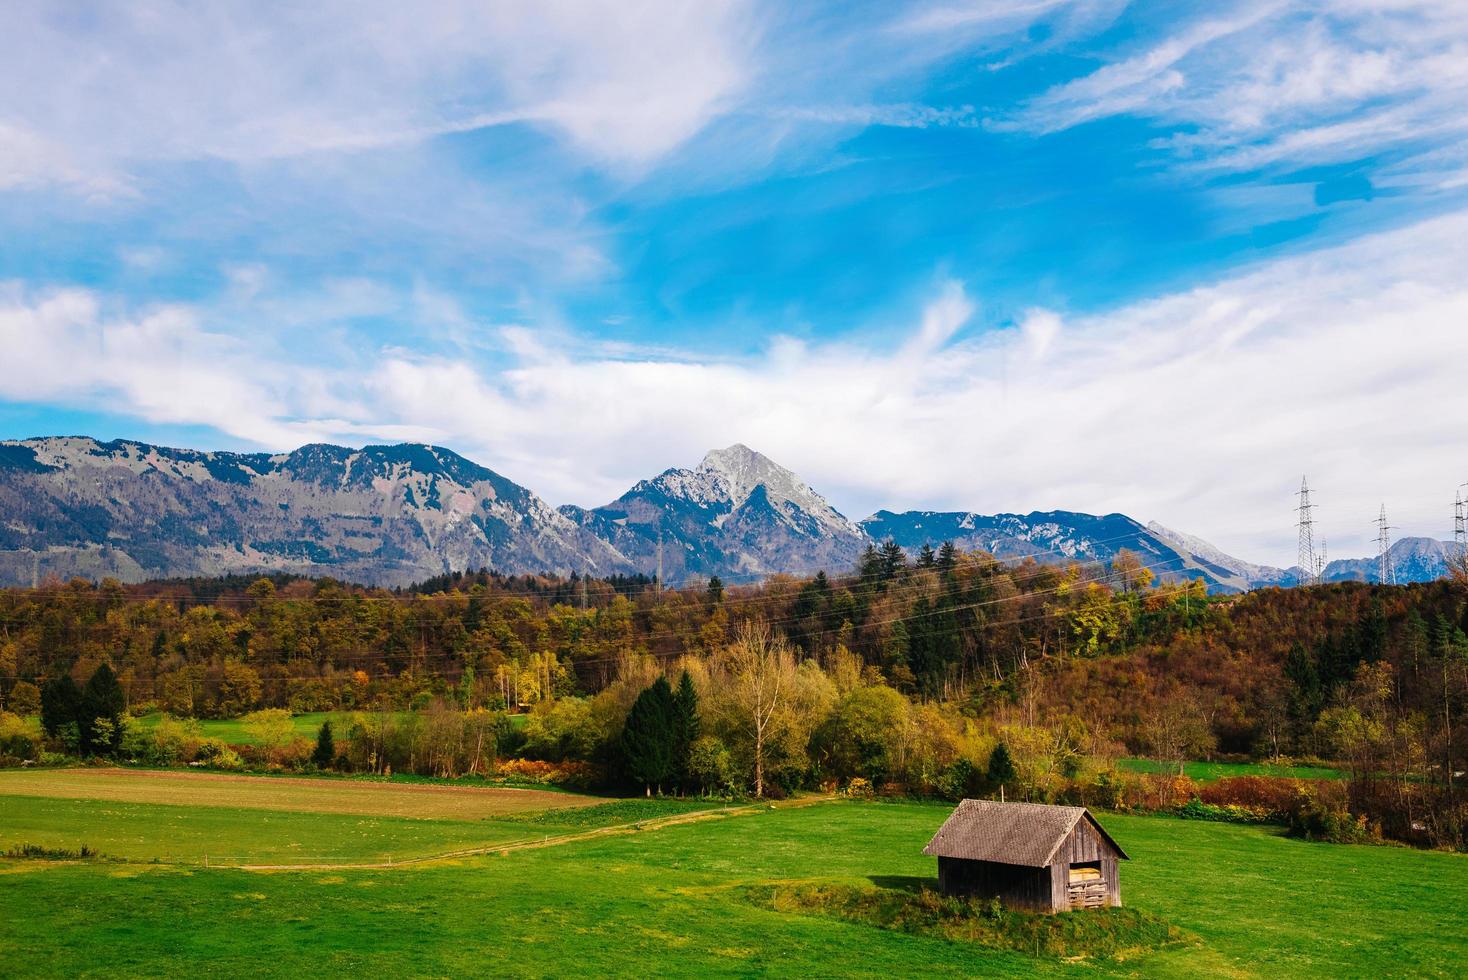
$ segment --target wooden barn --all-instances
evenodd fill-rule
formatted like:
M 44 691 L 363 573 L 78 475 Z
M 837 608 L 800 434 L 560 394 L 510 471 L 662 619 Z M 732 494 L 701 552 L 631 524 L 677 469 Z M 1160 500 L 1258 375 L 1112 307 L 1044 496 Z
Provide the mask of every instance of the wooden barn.
M 1129 857 L 1084 807 L 997 802 L 963 799 L 923 852 L 938 859 L 940 890 L 946 894 L 998 898 L 1011 908 L 1051 912 L 1121 905 L 1118 862 Z

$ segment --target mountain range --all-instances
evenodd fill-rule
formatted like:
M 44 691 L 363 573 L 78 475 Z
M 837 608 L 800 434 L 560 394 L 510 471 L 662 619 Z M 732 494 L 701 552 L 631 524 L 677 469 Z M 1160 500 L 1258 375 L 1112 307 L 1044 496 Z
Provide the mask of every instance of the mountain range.
M 1163 579 L 1203 578 L 1215 592 L 1297 583 L 1299 572 L 1243 562 L 1192 536 L 1116 513 L 1102 516 L 1064 511 L 990 515 L 957 512 L 881 511 L 858 523 L 846 518 L 795 474 L 742 444 L 711 452 L 693 469 L 671 468 L 599 508 L 553 507 L 528 489 L 445 448 L 417 444 L 352 448 L 315 443 L 284 454 L 207 452 L 76 436 L 0 442 L 0 584 L 30 584 L 48 576 L 141 579 L 283 571 L 389 586 L 405 585 L 450 571 L 488 567 L 506 573 L 658 574 L 673 585 L 717 575 L 731 581 L 753 581 L 775 574 L 849 570 L 867 545 L 891 539 L 910 552 L 946 541 L 1004 559 L 1105 564 L 1126 548 Z M 1396 581 L 1428 580 L 1445 574 L 1451 545 L 1425 538 L 1403 538 L 1391 548 Z M 1325 580 L 1375 580 L 1380 564 L 1374 559 L 1332 561 Z

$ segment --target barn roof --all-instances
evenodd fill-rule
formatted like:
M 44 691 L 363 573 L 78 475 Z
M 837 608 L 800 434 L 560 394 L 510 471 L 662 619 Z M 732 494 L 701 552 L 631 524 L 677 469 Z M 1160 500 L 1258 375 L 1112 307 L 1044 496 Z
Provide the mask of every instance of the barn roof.
M 1057 851 L 1082 819 L 1088 821 L 1105 841 L 1123 858 L 1129 857 L 1084 807 L 1060 806 L 964 799 L 923 851 L 927 855 L 1037 867 L 1050 865 Z

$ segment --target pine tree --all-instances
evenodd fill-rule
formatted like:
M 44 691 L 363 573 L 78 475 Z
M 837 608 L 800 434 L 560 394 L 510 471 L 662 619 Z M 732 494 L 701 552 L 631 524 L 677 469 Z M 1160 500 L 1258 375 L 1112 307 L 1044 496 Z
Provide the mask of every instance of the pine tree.
M 660 676 L 653 684 L 639 694 L 626 719 L 620 742 L 623 763 L 627 773 L 632 779 L 644 785 L 646 794 L 650 796 L 654 785 L 660 789 L 674 774 L 674 725 L 675 709 L 673 692 L 666 678 Z
M 859 576 L 863 583 L 874 584 L 882 577 L 883 563 L 881 555 L 875 545 L 869 543 L 863 551 L 859 560 L 858 571 Z
M 936 554 L 929 543 L 925 542 L 921 547 L 917 561 L 917 567 L 925 569 L 930 569 L 936 566 Z
M 78 722 L 81 752 L 85 755 L 115 753 L 121 742 L 126 701 L 125 695 L 111 667 L 105 662 L 99 665 L 82 692 Z
M 1005 744 L 1001 742 L 996 745 L 991 755 L 987 769 L 988 782 L 993 786 L 998 786 L 1002 798 L 1004 787 L 1015 779 L 1017 774 L 1010 754 Z
M 722 602 L 724 597 L 724 589 L 722 581 L 716 574 L 709 579 L 706 591 L 706 599 L 712 604 L 716 604 Z
M 698 697 L 689 673 L 685 669 L 681 675 L 679 685 L 673 700 L 673 774 L 681 790 L 687 791 L 691 785 L 689 762 L 693 745 L 701 735 L 701 723 L 698 711 Z
M 939 570 L 945 573 L 950 572 L 955 568 L 957 561 L 957 550 L 952 541 L 944 541 L 938 550 L 937 563 Z
M 65 725 L 78 725 L 82 692 L 69 674 L 63 673 L 44 682 L 41 689 L 41 721 L 44 732 L 51 738 L 59 738 Z
M 316 744 L 311 757 L 312 762 L 319 768 L 324 769 L 330 768 L 334 764 L 336 756 L 331 722 L 329 719 L 324 721 L 318 733 Z
M 465 711 L 470 710 L 474 707 L 473 703 L 475 682 L 475 672 L 472 657 L 466 656 L 464 668 L 461 677 L 459 688 L 460 704 Z
M 882 547 L 880 554 L 882 563 L 882 578 L 887 581 L 895 578 L 899 572 L 905 569 L 907 565 L 906 555 L 901 546 L 896 543 L 894 539 L 889 539 Z

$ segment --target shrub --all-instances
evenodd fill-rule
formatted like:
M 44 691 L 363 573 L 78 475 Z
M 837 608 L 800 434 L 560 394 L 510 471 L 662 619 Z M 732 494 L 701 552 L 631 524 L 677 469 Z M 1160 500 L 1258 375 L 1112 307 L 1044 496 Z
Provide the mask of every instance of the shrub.
M 224 770 L 236 771 L 245 768 L 241 756 L 221 740 L 216 738 L 205 738 L 200 741 L 193 764 Z
M 11 846 L 0 855 L 0 857 L 22 860 L 96 860 L 103 859 L 103 855 L 86 844 L 75 850 L 45 846 L 27 843 Z
M 497 774 L 500 778 L 513 781 L 582 788 L 587 788 L 596 784 L 599 774 L 595 766 L 582 762 L 563 762 L 557 763 L 520 759 L 508 759 L 500 762 L 497 768 Z
M 757 905 L 784 913 L 824 915 L 878 927 L 990 947 L 1058 957 L 1077 956 L 1126 959 L 1141 950 L 1196 944 L 1195 938 L 1156 916 L 1133 908 L 1109 908 L 1055 916 L 1010 910 L 996 900 L 944 896 L 929 888 L 874 888 L 838 883 L 807 882 L 803 883 L 751 886 L 745 889 L 746 898 Z
M 1268 821 L 1272 814 L 1233 804 L 1213 804 L 1194 798 L 1175 810 L 1176 815 L 1184 818 L 1233 823 L 1259 823 Z
M 23 718 L 10 712 L 0 712 L 0 765 L 12 765 L 19 762 L 35 760 L 40 753 L 41 743 L 40 733 Z
M 1311 840 L 1339 843 L 1377 843 L 1381 841 L 1380 825 L 1370 825 L 1366 815 L 1353 815 L 1341 804 L 1318 799 L 1309 789 L 1303 789 L 1294 802 L 1289 813 L 1288 824 L 1291 835 Z
M 1301 790 L 1301 781 L 1287 778 L 1264 776 L 1240 776 L 1223 778 L 1200 786 L 1198 797 L 1203 803 L 1221 807 L 1237 807 L 1275 819 L 1283 820 L 1287 818 Z

